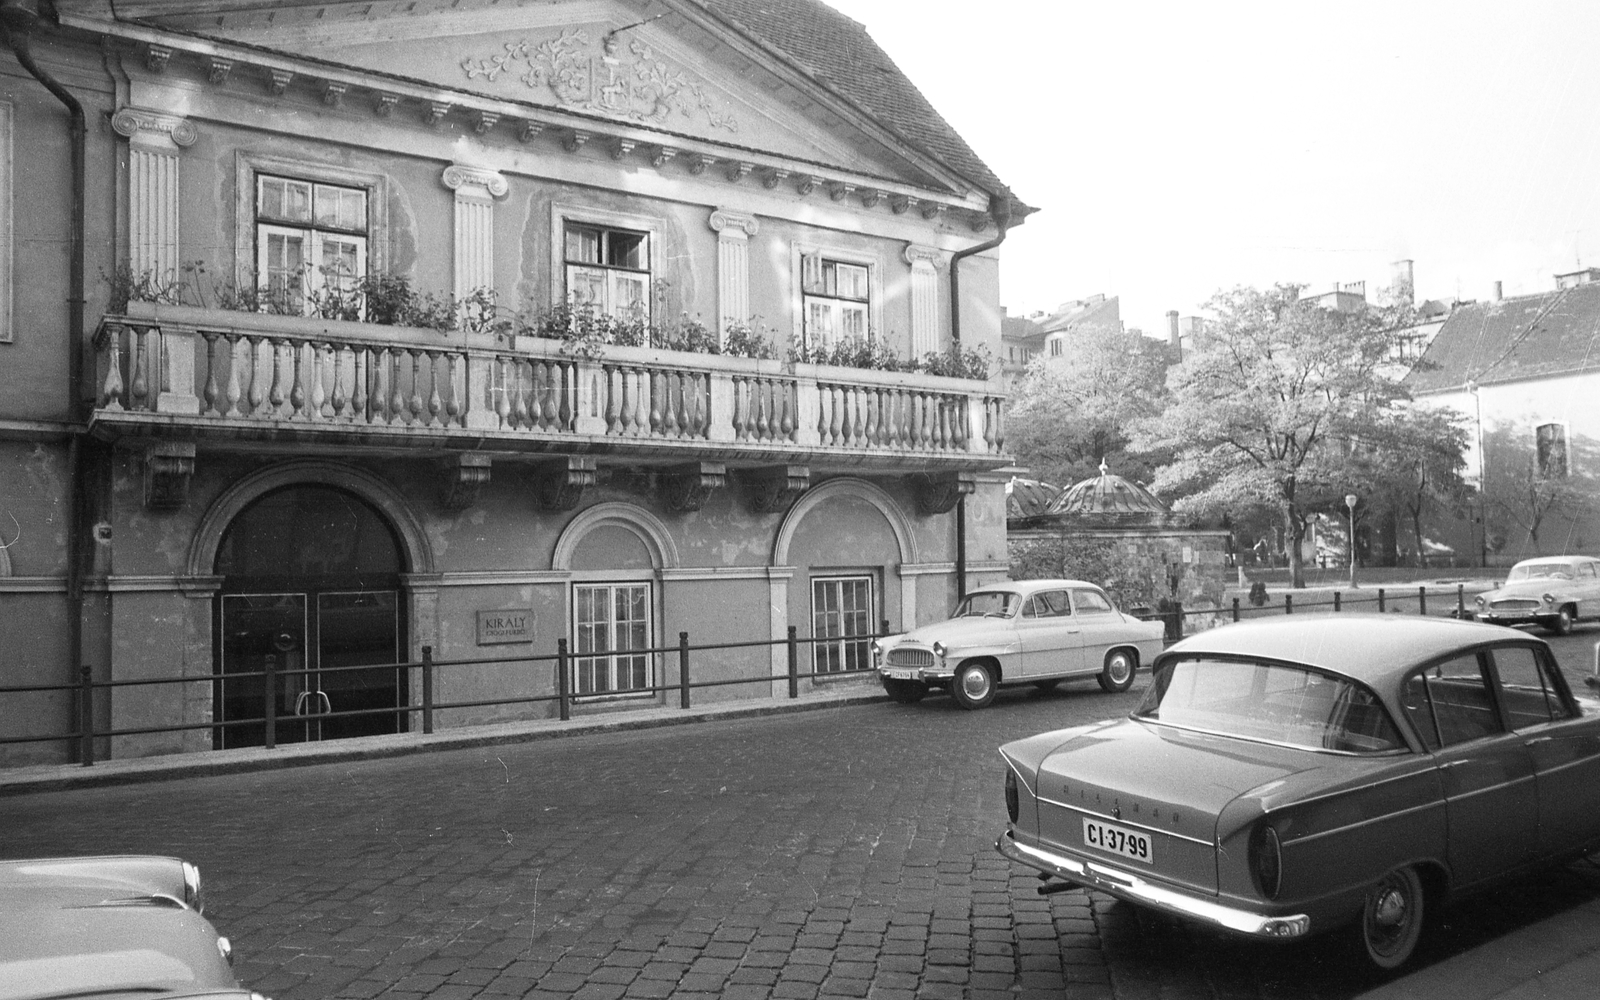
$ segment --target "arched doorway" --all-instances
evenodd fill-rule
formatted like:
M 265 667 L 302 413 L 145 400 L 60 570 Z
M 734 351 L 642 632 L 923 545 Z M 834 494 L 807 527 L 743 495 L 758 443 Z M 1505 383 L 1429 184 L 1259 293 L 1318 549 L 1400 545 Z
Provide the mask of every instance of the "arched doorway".
M 394 530 L 370 504 L 348 491 L 320 484 L 296 484 L 277 488 L 255 499 L 227 524 L 217 549 L 214 572 L 224 580 L 216 604 L 217 659 L 219 664 L 214 716 L 219 723 L 264 719 L 266 710 L 264 671 L 269 663 L 278 671 L 273 695 L 275 743 L 286 743 L 393 733 L 407 728 L 407 714 L 394 710 L 407 704 L 406 672 L 395 668 L 406 648 L 399 577 L 406 567 Z M 266 732 L 264 722 L 216 726 L 214 744 L 217 748 L 264 745 Z

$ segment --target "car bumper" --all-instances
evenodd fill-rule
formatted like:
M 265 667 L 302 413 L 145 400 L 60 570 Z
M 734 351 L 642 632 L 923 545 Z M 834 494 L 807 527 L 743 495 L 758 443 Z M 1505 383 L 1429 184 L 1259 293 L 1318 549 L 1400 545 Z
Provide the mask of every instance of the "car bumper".
M 1526 611 L 1504 612 L 1487 612 L 1476 612 L 1476 620 L 1483 623 L 1507 626 L 1526 624 L 1542 624 L 1546 622 L 1555 620 L 1558 616 L 1557 612 L 1553 611 L 1549 613 L 1538 613 Z
M 879 668 L 880 678 L 886 680 L 907 680 L 927 682 L 946 682 L 953 679 L 954 674 L 952 668 L 930 667 L 913 668 L 885 667 Z
M 1011 830 L 1006 830 L 996 841 L 996 850 L 1008 859 L 1087 888 L 1097 889 L 1115 897 L 1179 917 L 1249 936 L 1273 939 L 1293 939 L 1305 936 L 1310 931 L 1310 916 L 1302 914 L 1274 916 L 1225 905 L 1150 882 L 1134 874 L 1109 865 L 1079 860 L 1017 842 Z

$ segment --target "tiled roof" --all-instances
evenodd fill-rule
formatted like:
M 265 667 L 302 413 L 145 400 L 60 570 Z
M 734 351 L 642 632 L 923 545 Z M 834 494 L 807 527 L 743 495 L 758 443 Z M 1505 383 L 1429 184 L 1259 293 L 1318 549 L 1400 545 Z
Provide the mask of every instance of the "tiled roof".
M 1600 283 L 1590 283 L 1559 291 L 1509 298 L 1496 302 L 1465 303 L 1456 307 L 1433 338 L 1418 368 L 1408 376 L 1406 383 L 1415 394 L 1460 389 L 1470 380 L 1484 385 L 1581 371 L 1600 370 Z
M 727 22 L 875 120 L 879 124 L 987 192 L 998 195 L 1005 186 L 868 34 L 862 25 L 818 0 L 693 0 L 709 12 Z M 1012 196 L 1013 224 L 1034 209 Z

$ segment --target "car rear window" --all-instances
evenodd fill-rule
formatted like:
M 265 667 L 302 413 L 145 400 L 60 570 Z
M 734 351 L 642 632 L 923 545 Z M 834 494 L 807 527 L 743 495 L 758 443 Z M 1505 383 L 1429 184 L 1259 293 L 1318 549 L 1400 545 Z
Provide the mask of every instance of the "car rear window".
M 1367 688 L 1351 680 L 1292 665 L 1199 657 L 1171 661 L 1159 670 L 1135 716 L 1150 721 L 1239 737 L 1314 749 L 1354 753 L 1381 753 L 1405 748 L 1405 744 L 1376 696 Z

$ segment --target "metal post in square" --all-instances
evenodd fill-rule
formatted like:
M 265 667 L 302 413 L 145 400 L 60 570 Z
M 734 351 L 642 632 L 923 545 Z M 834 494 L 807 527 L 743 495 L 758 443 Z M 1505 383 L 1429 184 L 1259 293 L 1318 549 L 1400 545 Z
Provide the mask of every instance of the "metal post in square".
M 792 699 L 798 699 L 798 656 L 797 627 L 791 624 L 787 629 L 788 696 Z
M 679 655 L 680 698 L 681 708 L 686 710 L 691 707 L 691 689 L 689 659 L 689 637 L 687 631 L 680 631 L 678 651 Z
M 275 749 L 277 665 L 275 654 L 267 654 L 264 659 L 263 669 L 264 691 L 263 716 L 264 724 L 264 748 Z
M 1427 590 L 1426 586 L 1419 586 L 1418 590 L 1419 600 L 1419 615 L 1427 616 Z
M 1240 600 L 1237 596 L 1232 599 L 1232 622 L 1239 622 L 1241 619 L 1241 613 Z
M 1293 614 L 1293 598 L 1292 594 L 1285 594 L 1284 603 L 1284 608 L 1285 614 Z
M 1336 589 L 1333 593 L 1333 609 L 1335 613 L 1341 612 L 1341 592 Z
M 1464 588 L 1464 584 L 1458 583 L 1457 588 L 1457 595 L 1456 618 L 1465 618 Z
M 1378 590 L 1378 609 L 1381 613 L 1386 610 L 1386 597 L 1385 588 L 1380 587 Z
M 423 730 L 424 734 L 433 734 L 433 661 L 431 645 L 423 645 L 422 650 L 422 688 Z
M 570 681 L 568 651 L 568 641 L 565 637 L 558 640 L 557 675 L 557 686 L 560 720 L 569 721 L 571 716 L 570 697 Z
M 93 682 L 91 665 L 83 664 L 80 671 L 79 719 L 80 733 L 80 759 L 82 766 L 91 766 L 94 762 L 93 733 Z

